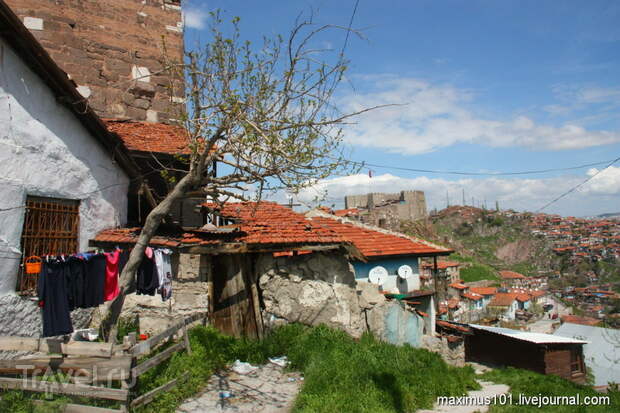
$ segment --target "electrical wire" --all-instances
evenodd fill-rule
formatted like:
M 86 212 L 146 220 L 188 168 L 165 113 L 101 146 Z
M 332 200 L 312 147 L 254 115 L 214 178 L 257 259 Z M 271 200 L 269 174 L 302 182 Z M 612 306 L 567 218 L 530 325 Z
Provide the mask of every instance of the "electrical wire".
M 382 165 L 370 163 L 348 160 L 345 159 L 344 162 L 362 167 L 368 166 L 378 168 L 398 170 L 422 173 L 444 174 L 451 175 L 478 176 L 503 176 L 526 175 L 575 170 L 616 162 L 617 160 L 610 161 L 610 160 L 591 163 L 576 166 L 536 170 L 501 172 L 479 172 L 457 171 L 439 170 L 421 169 Z
M 548 207 L 576 190 L 606 170 L 614 164 L 620 160 L 620 157 L 619 157 L 609 163 L 606 167 L 598 171 L 594 174 L 579 184 L 575 186 L 570 189 L 546 204 L 542 207 L 535 211 L 536 213 L 540 212 Z

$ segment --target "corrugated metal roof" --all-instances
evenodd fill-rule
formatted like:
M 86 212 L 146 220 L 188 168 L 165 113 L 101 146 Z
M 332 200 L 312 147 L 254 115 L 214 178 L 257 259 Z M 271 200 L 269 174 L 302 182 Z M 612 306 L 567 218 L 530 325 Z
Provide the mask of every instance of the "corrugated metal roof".
M 588 342 L 584 347 L 584 354 L 586 366 L 591 368 L 594 375 L 595 382 L 594 386 L 607 386 L 609 382 L 620 383 L 620 351 L 618 351 L 620 344 L 620 330 L 570 323 L 564 322 L 554 334 L 566 337 L 571 337 L 575 339 L 587 338 Z
M 470 324 L 470 327 L 506 336 L 520 340 L 526 341 L 538 344 L 554 344 L 558 343 L 567 344 L 584 344 L 588 343 L 587 341 L 556 335 L 528 332 L 505 328 L 487 326 Z

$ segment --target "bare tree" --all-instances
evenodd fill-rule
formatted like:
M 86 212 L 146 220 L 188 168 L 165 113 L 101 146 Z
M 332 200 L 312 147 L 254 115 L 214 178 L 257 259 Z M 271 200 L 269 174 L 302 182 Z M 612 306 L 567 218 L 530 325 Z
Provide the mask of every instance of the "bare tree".
M 184 63 L 166 61 L 165 66 L 184 79 L 187 106 L 179 116 L 187 130 L 191 153 L 188 160 L 188 168 L 169 193 L 149 214 L 119 280 L 121 293 L 109 306 L 101 327 L 109 341 L 115 339 L 117 322 L 128 290 L 150 240 L 175 202 L 197 188 L 202 188 L 207 199 L 220 200 L 224 197 L 245 198 L 244 193 L 250 192 L 252 198 L 259 200 L 263 192 L 285 188 L 294 192 L 347 167 L 342 151 L 342 126 L 348 119 L 369 109 L 343 114 L 333 104 L 334 92 L 343 78 L 347 65 L 344 55 L 345 46 L 337 52 L 318 48 L 330 31 L 343 30 L 347 39 L 352 29 L 328 25 L 318 26 L 310 20 L 297 20 L 288 38 L 265 39 L 258 49 L 240 38 L 239 19 L 233 18 L 229 37 L 222 32 L 224 25 L 219 13 L 211 13 L 211 41 L 199 50 L 188 53 Z M 205 172 L 216 161 L 222 165 L 223 175 L 214 177 Z

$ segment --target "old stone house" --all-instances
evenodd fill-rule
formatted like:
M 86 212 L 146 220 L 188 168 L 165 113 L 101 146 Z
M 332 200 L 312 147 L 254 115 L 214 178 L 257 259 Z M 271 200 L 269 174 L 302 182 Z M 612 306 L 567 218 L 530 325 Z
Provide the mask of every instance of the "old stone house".
M 38 313 L 35 303 L 18 298 L 14 293 L 32 290 L 37 280 L 24 274 L 24 261 L 29 256 L 46 254 L 71 253 L 87 249 L 89 239 L 103 229 L 126 224 L 127 213 L 127 195 L 131 181 L 138 176 L 138 168 L 117 136 L 109 134 L 104 124 L 85 102 L 72 81 L 59 67 L 4 1 L 0 1 L 0 25 L 6 29 L 0 32 L 0 125 L 2 145 L 0 152 L 0 299 L 3 303 L 0 318 L 0 331 L 4 334 L 35 334 L 38 330 Z
M 370 225 L 397 230 L 400 228 L 401 221 L 406 220 L 414 221 L 428 217 L 427 215 L 425 195 L 423 191 L 401 191 L 398 193 L 389 194 L 385 193 L 371 193 L 363 195 L 351 195 L 345 196 L 345 210 L 336 211 L 337 215 L 348 216 Z

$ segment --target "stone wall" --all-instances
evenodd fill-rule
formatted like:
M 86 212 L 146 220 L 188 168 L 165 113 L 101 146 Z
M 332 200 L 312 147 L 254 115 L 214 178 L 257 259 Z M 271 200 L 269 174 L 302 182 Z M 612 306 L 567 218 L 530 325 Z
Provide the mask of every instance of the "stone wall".
M 416 220 L 421 219 L 427 216 L 425 195 L 423 191 L 402 191 L 399 193 L 371 193 L 363 195 L 351 195 L 345 196 L 345 208 L 360 208 L 363 210 L 359 216 L 361 221 L 368 224 L 390 229 L 399 230 L 402 220 Z
M 399 302 L 386 300 L 384 295 L 379 292 L 377 286 L 366 282 L 355 282 L 354 273 L 352 267 L 344 256 L 332 253 L 315 253 L 300 256 L 275 258 L 268 254 L 262 255 L 257 262 L 256 269 L 262 296 L 262 309 L 263 321 L 267 329 L 286 323 L 299 322 L 308 325 L 324 324 L 345 331 L 353 337 L 359 337 L 366 331 L 372 332 L 375 336 L 395 344 L 409 343 L 414 346 L 419 346 L 424 323 L 418 315 L 408 310 Z
M 464 341 L 453 343 L 449 343 L 445 337 L 441 337 L 423 336 L 422 339 L 421 347 L 433 352 L 440 354 L 446 363 L 454 366 L 461 367 L 465 366 L 465 346 Z
M 121 318 L 137 320 L 141 333 L 155 334 L 164 330 L 181 319 L 198 312 L 209 312 L 209 300 L 208 296 L 209 290 L 209 272 L 211 268 L 209 255 L 175 254 L 173 258 L 173 274 L 177 274 L 173 281 L 173 297 L 164 302 L 159 295 L 152 296 L 131 294 L 127 295 Z
M 12 294 L 8 294 L 0 297 L 0 336 L 7 336 L 11 335 L 16 336 L 40 337 L 42 333 L 42 322 L 41 311 L 36 300 L 22 297 Z M 71 315 L 73 326 L 75 330 L 85 328 L 89 325 L 92 309 L 76 309 Z
M 55 61 L 77 84 L 80 92 L 100 116 L 107 118 L 123 118 L 161 122 L 175 117 L 176 106 L 182 102 L 183 83 L 162 73 L 162 36 L 165 40 L 166 49 L 170 59 L 180 61 L 184 50 L 180 1 L 164 0 L 100 0 L 96 1 L 42 0 L 5 0 L 35 36 Z M 169 88 L 173 86 L 171 95 Z

